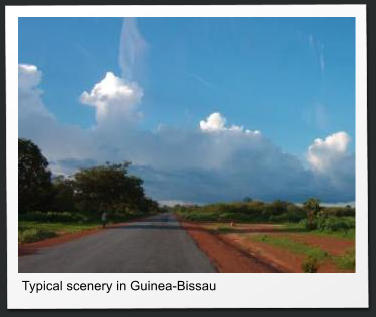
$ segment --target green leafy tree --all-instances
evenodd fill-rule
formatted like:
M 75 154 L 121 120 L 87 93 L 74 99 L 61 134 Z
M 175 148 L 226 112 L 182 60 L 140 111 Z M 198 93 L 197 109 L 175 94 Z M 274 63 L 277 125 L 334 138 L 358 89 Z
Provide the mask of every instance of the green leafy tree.
M 74 175 L 74 183 L 75 195 L 80 209 L 86 211 L 103 212 L 101 211 L 114 212 L 124 212 L 129 213 L 135 211 L 145 211 L 145 205 L 149 207 L 145 201 L 144 191 L 142 186 L 144 181 L 134 176 L 129 176 L 127 169 L 131 162 L 126 162 L 121 164 L 108 164 L 82 169 Z
M 311 198 L 304 202 L 304 209 L 305 209 L 307 213 L 307 217 L 308 221 L 307 220 L 307 225 L 309 229 L 314 229 L 314 220 L 315 216 L 317 216 L 320 211 L 321 207 L 320 206 L 320 200 L 319 200 L 315 198 Z
M 18 138 L 18 193 L 19 211 L 20 213 L 39 210 L 43 211 L 48 209 L 51 198 L 51 172 L 47 169 L 48 163 L 47 159 L 43 156 L 38 146 L 31 141 L 23 138 Z
M 57 176 L 52 180 L 53 188 L 53 200 L 51 209 L 54 211 L 74 211 L 75 209 L 74 185 L 74 182 L 70 179 L 66 178 L 63 176 Z

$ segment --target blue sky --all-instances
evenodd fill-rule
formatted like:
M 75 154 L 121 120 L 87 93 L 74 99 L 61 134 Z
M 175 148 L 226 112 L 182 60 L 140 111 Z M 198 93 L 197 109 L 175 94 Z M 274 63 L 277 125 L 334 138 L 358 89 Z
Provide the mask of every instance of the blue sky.
M 307 150 L 317 137 L 323 139 L 342 131 L 346 133 L 346 156 L 354 153 L 355 139 L 355 27 L 354 18 L 138 18 L 128 29 L 121 18 L 20 18 L 19 23 L 19 64 L 35 65 L 42 75 L 37 87 L 44 92 L 40 97 L 44 106 L 60 125 L 75 126 L 86 132 L 100 125 L 96 114 L 97 104 L 93 107 L 83 105 L 80 97 L 84 90 L 88 92 L 110 72 L 127 83 L 135 82 L 142 91 L 142 97 L 136 102 L 138 110 L 143 115 L 133 130 L 154 132 L 164 127 L 182 134 L 194 133 L 200 130 L 199 122 L 214 113 L 220 113 L 222 117 L 227 119 L 226 126 L 237 125 L 253 131 L 258 129 L 267 142 L 271 142 L 280 153 L 287 153 L 297 158 L 304 168 L 308 169 L 313 160 L 306 160 Z M 350 200 L 354 196 L 352 184 L 349 191 L 342 196 L 338 191 L 337 200 Z M 126 60 L 122 65 L 119 43 L 125 44 Z M 21 124 L 20 133 L 32 137 L 40 138 L 29 133 Z M 146 163 L 139 153 L 134 155 L 133 161 Z M 334 159 L 331 151 L 322 162 Z M 185 198 L 167 195 L 166 200 Z M 124 75 L 124 63 L 131 76 Z M 80 159 L 100 159 L 83 155 Z M 148 168 L 161 169 L 149 163 Z M 264 194 L 270 198 L 276 194 Z M 332 144 L 329 139 L 325 146 Z M 322 154 L 321 147 L 316 153 Z M 237 148 L 236 153 L 242 152 Z

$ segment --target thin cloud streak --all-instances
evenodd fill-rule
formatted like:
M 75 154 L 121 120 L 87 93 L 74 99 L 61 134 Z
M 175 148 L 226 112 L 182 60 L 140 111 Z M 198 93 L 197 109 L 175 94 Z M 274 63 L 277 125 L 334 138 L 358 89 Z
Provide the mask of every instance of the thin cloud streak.
M 145 53 L 147 48 L 147 44 L 140 32 L 137 25 L 137 18 L 124 18 L 123 21 L 120 39 L 118 60 L 119 64 L 122 74 L 122 78 L 130 81 L 134 80 L 137 73 L 142 66 L 143 61 Z
M 323 43 L 322 43 L 318 40 L 311 34 L 308 38 L 309 44 L 310 46 L 313 50 L 317 59 L 320 69 L 321 74 L 323 75 L 325 70 L 326 65 L 325 61 L 324 48 L 325 48 Z

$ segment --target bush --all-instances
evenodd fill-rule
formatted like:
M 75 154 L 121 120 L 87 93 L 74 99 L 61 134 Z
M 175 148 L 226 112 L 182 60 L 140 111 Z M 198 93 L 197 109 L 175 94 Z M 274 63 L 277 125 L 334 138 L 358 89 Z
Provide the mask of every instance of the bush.
M 31 229 L 27 229 L 24 231 L 19 232 L 19 241 L 22 243 L 27 243 L 34 242 L 38 241 L 57 236 L 55 232 L 42 229 L 39 229 L 33 228 Z
M 325 231 L 346 231 L 355 227 L 355 218 L 351 216 L 343 216 L 349 214 L 355 214 L 355 209 L 348 207 L 329 207 L 325 208 L 315 215 L 314 215 L 311 224 L 307 220 L 307 212 L 300 206 L 290 203 L 282 201 L 275 201 L 271 203 L 266 203 L 259 201 L 251 201 L 247 202 L 219 203 L 202 206 L 177 206 L 172 209 L 186 219 L 192 221 L 211 221 L 228 222 L 232 221 L 239 222 L 249 222 L 294 223 L 301 223 L 309 230 L 313 230 L 317 229 Z
M 311 223 L 307 220 L 309 219 L 303 219 L 300 223 L 308 230 L 313 230 L 317 229 L 317 219 L 313 219 L 313 221 Z
M 187 213 L 183 215 L 187 220 L 192 221 L 217 221 L 218 219 L 218 214 L 216 213 L 203 213 L 194 212 L 190 213 Z
M 217 229 L 218 232 L 223 234 L 232 232 L 232 228 L 225 226 L 219 226 Z
M 281 201 L 276 201 L 270 204 L 259 201 L 252 201 L 248 202 L 219 203 L 202 206 L 177 206 L 173 209 L 186 219 L 193 221 L 220 221 L 227 222 L 231 221 L 242 222 L 299 222 L 302 218 L 306 217 L 305 212 L 298 206 Z
M 355 208 L 348 206 L 344 207 L 327 207 L 323 208 L 322 212 L 327 215 L 329 216 L 342 217 L 354 217 L 355 215 Z
M 73 222 L 77 223 L 84 222 L 85 222 L 89 219 L 83 215 L 79 213 L 61 212 L 43 212 L 37 211 L 35 212 L 30 212 L 25 214 L 19 215 L 19 220 L 22 221 L 26 221 L 49 222 L 66 222 L 64 223 Z
M 336 258 L 337 265 L 341 268 L 345 269 L 354 270 L 355 268 L 356 259 L 355 256 L 355 250 L 353 249 L 349 251 L 348 251 L 342 256 Z
M 289 204 L 287 208 L 287 218 L 288 222 L 292 222 L 297 223 L 307 218 L 307 216 L 306 211 L 305 211 L 301 208 L 293 204 Z
M 319 266 L 319 262 L 317 258 L 317 257 L 310 255 L 304 260 L 302 264 L 302 268 L 304 273 L 316 273 L 318 270 Z
M 317 226 L 320 231 L 328 231 L 337 232 L 339 231 L 346 232 L 351 229 L 355 228 L 355 220 L 354 218 L 346 217 L 319 217 L 318 221 L 317 222 Z

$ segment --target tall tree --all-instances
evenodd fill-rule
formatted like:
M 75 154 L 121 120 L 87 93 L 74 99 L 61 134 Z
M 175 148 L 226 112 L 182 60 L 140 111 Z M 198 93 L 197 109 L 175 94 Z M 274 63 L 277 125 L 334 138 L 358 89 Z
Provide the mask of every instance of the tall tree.
M 82 169 L 74 176 L 75 195 L 81 210 L 98 212 L 107 211 L 121 211 L 137 210 L 144 206 L 144 191 L 142 185 L 142 180 L 136 177 L 127 175 L 127 169 L 130 163 L 126 162 L 122 164 L 109 164 Z
M 315 216 L 319 213 L 321 208 L 320 205 L 320 200 L 319 200 L 315 198 L 311 198 L 304 202 L 304 209 L 305 209 L 307 213 L 308 223 L 308 227 L 309 229 L 313 229 L 314 227 L 313 221 Z
M 74 186 L 74 182 L 70 179 L 66 178 L 61 175 L 55 177 L 52 181 L 53 187 L 53 192 L 52 211 L 75 211 Z
M 47 159 L 42 154 L 38 146 L 31 141 L 23 138 L 18 138 L 18 190 L 19 212 L 23 212 L 35 210 L 47 210 L 49 201 L 51 194 L 51 173 L 47 170 L 48 163 Z

